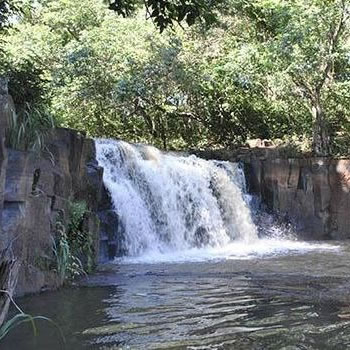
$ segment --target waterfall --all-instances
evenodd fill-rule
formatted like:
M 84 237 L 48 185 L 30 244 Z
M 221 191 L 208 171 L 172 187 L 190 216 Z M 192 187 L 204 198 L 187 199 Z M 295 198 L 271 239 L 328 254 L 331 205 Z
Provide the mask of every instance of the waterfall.
M 165 254 L 178 251 L 183 252 L 190 249 L 217 248 L 226 246 L 232 242 L 247 244 L 257 240 L 257 230 L 253 222 L 247 198 L 244 193 L 245 181 L 243 172 L 237 164 L 218 161 L 207 161 L 194 156 L 183 156 L 162 152 L 154 147 L 143 145 L 133 145 L 126 142 L 100 139 L 96 141 L 97 160 L 104 169 L 104 182 L 111 195 L 112 203 L 120 219 L 124 232 L 123 249 L 128 256 L 140 256 L 148 253 Z

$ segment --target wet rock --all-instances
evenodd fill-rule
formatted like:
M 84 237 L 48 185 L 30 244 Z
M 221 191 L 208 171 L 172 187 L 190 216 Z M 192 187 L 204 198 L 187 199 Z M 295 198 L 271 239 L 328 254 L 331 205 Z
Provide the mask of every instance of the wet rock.
M 124 255 L 125 251 L 123 249 L 122 239 L 123 235 L 122 234 L 123 229 L 122 229 L 118 214 L 112 209 L 106 209 L 98 212 L 100 223 L 100 251 L 99 255 L 100 257 L 100 261 L 105 262 L 113 259 L 116 257 Z M 112 204 L 110 204 L 110 208 L 112 208 Z M 106 203 L 103 204 L 106 205 Z
M 260 159 L 253 157 L 246 163 L 245 170 L 250 192 L 258 196 L 269 211 L 282 217 L 291 222 L 296 229 L 304 238 L 313 239 L 345 239 L 350 238 L 350 219 L 348 214 L 350 209 L 350 183 L 348 178 L 350 173 L 350 160 L 339 160 L 327 158 L 287 159 Z
M 49 152 L 40 155 L 36 155 L 30 152 L 23 152 L 10 149 L 0 148 L 0 155 L 5 154 L 0 160 L 0 214 L 1 220 L 0 251 L 9 246 L 13 255 L 21 264 L 16 291 L 17 295 L 22 295 L 60 287 L 62 282 L 53 268 L 55 259 L 53 250 L 54 228 L 58 215 L 63 215 L 64 220 L 67 220 L 70 201 L 84 200 L 89 208 L 89 214 L 84 218 L 83 229 L 91 235 L 93 241 L 94 263 L 97 263 L 99 247 L 99 219 L 95 213 L 101 196 L 102 182 L 102 170 L 94 160 L 94 143 L 76 132 L 65 129 L 56 129 L 50 136 L 47 142 Z M 82 262 L 86 264 L 85 257 L 81 257 Z
M 259 199 L 263 209 L 277 216 L 283 221 L 291 223 L 302 238 L 319 240 L 328 239 L 350 239 L 350 177 L 350 159 L 335 159 L 324 157 L 290 158 L 277 147 L 257 147 L 255 148 L 239 148 L 232 150 L 215 150 L 195 152 L 196 155 L 205 159 L 216 159 L 243 163 L 248 191 Z
M 210 237 L 208 233 L 204 227 L 200 226 L 201 227 L 198 227 L 194 234 L 194 245 L 199 248 L 203 247 L 209 244 Z

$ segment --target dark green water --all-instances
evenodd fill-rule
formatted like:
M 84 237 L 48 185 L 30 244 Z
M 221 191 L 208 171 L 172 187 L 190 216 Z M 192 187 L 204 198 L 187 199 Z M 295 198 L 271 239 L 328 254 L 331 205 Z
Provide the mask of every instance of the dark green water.
M 19 326 L 0 346 L 3 350 L 62 349 L 76 350 L 83 349 L 235 349 L 350 349 L 350 255 L 349 244 L 339 243 L 343 247 L 339 250 L 315 251 L 304 254 L 273 255 L 247 260 L 234 260 L 164 264 L 137 264 L 104 266 L 99 273 L 84 282 L 82 286 L 20 299 L 19 304 L 28 313 L 44 315 L 53 319 L 59 324 L 67 339 L 64 346 L 55 328 L 44 322 L 38 322 L 39 335 L 34 337 L 28 325 Z

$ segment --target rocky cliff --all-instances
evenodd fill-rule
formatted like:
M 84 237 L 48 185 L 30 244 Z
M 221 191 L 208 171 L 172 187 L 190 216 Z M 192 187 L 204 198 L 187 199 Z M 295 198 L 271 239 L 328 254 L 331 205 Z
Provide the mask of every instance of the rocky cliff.
M 102 172 L 95 162 L 93 142 L 70 130 L 58 129 L 51 133 L 50 140 L 47 147 L 50 156 L 44 157 L 28 152 L 24 152 L 8 149 L 7 154 L 6 165 L 1 169 L 5 179 L 3 183 L 3 199 L 1 203 L 2 230 L 0 244 L 2 249 L 11 249 L 13 255 L 21 261 L 21 265 L 17 289 L 17 294 L 22 294 L 55 288 L 62 282 L 55 271 L 48 269 L 49 262 L 53 259 L 53 245 L 55 224 L 58 215 L 67 216 L 69 203 L 74 200 L 83 200 L 87 203 L 89 210 L 84 217 L 86 228 L 93 235 L 95 242 L 95 251 L 98 252 L 99 229 L 99 222 L 95 212 L 99 198 L 102 185 Z
M 321 239 L 350 239 L 350 161 L 345 159 L 314 158 L 304 159 L 265 159 L 251 158 L 246 164 L 246 172 L 251 193 L 258 195 L 269 211 L 278 215 L 291 222 L 303 238 L 320 240 Z
M 249 192 L 259 198 L 262 205 L 266 210 L 283 220 L 291 223 L 301 238 L 318 240 L 329 239 L 350 239 L 350 160 L 346 159 L 318 158 L 314 157 L 300 158 L 289 158 L 277 148 L 269 147 L 249 149 L 239 149 L 232 151 L 219 151 L 197 152 L 198 155 L 208 159 L 217 159 L 242 162 L 244 166 Z
M 59 287 L 63 282 L 53 265 L 55 258 L 54 250 L 56 237 L 55 231 L 58 215 L 63 222 L 68 220 L 69 205 L 73 202 L 84 201 L 88 209 L 84 215 L 82 226 L 92 239 L 93 250 L 92 257 L 96 263 L 99 255 L 100 221 L 98 215 L 103 216 L 105 210 L 108 205 L 108 197 L 101 201 L 102 195 L 106 196 L 103 186 L 102 176 L 103 170 L 97 165 L 94 142 L 78 132 L 66 129 L 53 129 L 45 136 L 45 148 L 40 154 L 28 151 L 21 151 L 4 147 L 4 138 L 9 118 L 14 109 L 12 98 L 3 90 L 0 96 L 0 252 L 10 259 L 15 259 L 20 262 L 20 267 L 16 291 L 17 295 L 21 295 Z M 101 209 L 100 202 L 105 208 Z

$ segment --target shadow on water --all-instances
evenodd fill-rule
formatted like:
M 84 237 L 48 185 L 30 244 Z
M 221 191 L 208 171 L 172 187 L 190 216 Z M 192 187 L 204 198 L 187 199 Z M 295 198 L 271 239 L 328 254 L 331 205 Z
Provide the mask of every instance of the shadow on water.
M 52 319 L 61 329 L 66 339 L 66 344 L 63 343 L 62 338 L 56 328 L 48 322 L 42 321 L 37 321 L 36 325 L 38 329 L 38 336 L 34 337 L 32 328 L 30 324 L 24 324 L 14 329 L 1 345 L 1 349 L 21 350 L 32 349 L 81 349 L 85 348 L 81 330 L 85 328 L 91 327 L 97 323 L 102 323 L 107 319 L 104 311 L 105 305 L 104 300 L 109 297 L 112 290 L 115 291 L 115 287 L 110 288 L 106 287 L 102 288 L 94 287 L 96 288 L 87 288 L 65 289 L 55 292 L 50 292 L 39 295 L 21 298 L 17 301 L 26 312 L 35 315 L 44 315 Z
M 83 283 L 81 287 L 20 299 L 20 304 L 28 312 L 52 317 L 61 327 L 67 339 L 66 349 L 236 349 L 343 349 L 350 348 L 350 286 L 347 269 L 348 253 L 317 252 L 299 256 L 272 257 L 247 261 L 222 261 L 195 263 L 143 265 L 139 264 L 108 266 L 102 271 Z M 24 325 L 15 330 L 2 345 L 1 349 L 25 350 L 44 349 L 62 349 L 57 331 L 49 324 L 39 323 L 39 337 L 34 339 L 29 326 Z

